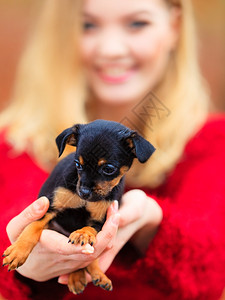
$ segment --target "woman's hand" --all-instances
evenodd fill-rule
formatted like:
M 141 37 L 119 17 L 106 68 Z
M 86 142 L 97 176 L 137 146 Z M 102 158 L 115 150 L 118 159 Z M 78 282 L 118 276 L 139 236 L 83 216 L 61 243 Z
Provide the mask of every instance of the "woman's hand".
M 125 233 L 125 231 L 133 229 L 133 234 L 131 240 L 132 242 L 141 253 L 144 254 L 149 244 L 155 235 L 163 217 L 162 209 L 155 200 L 147 196 L 143 191 L 136 189 L 137 190 L 132 190 L 126 193 L 123 198 L 123 203 L 120 212 L 121 215 L 119 227 L 122 229 L 118 230 Z
M 111 249 L 107 249 L 101 256 L 99 262 L 100 262 L 100 266 L 104 272 L 106 271 L 117 254 L 121 249 L 130 239 L 137 249 L 143 254 L 146 250 L 149 244 L 156 233 L 159 225 L 160 225 L 163 216 L 161 207 L 158 205 L 156 201 L 146 195 L 143 191 L 136 189 L 137 190 L 132 190 L 124 194 L 121 207 L 119 210 L 120 218 L 119 229 L 113 246 Z
M 119 216 L 117 212 L 116 203 L 114 203 L 110 208 L 107 220 L 102 231 L 98 234 L 95 249 L 89 245 L 81 247 L 82 246 L 68 244 L 68 238 L 65 236 L 55 231 L 46 229 L 42 233 L 40 240 L 33 250 L 24 264 L 16 270 L 24 276 L 37 281 L 45 281 L 52 278 L 57 277 L 63 274 L 68 274 L 77 269 L 83 268 L 99 256 L 109 246 L 111 247 L 117 232 L 119 221 Z M 9 238 L 12 243 L 16 240 L 19 235 L 28 224 L 42 217 L 47 212 L 49 205 L 49 200 L 45 197 L 40 198 L 29 206 L 23 211 L 9 222 L 7 226 L 7 231 Z
M 150 242 L 156 233 L 158 227 L 162 220 L 162 211 L 160 207 L 156 201 L 146 195 L 143 191 L 139 190 L 132 190 L 124 194 L 121 207 L 119 211 L 120 219 L 119 228 L 118 232 L 116 236 L 114 234 L 114 243 L 108 246 L 105 250 L 99 257 L 99 265 L 103 272 L 105 272 L 111 264 L 117 254 L 124 245 L 132 238 L 132 241 L 142 254 L 146 250 Z M 64 275 L 59 277 L 59 282 L 63 284 L 67 284 L 68 280 L 68 275 Z M 103 228 L 103 232 L 105 230 L 104 227 L 107 225 L 105 224 Z M 111 215 L 110 209 L 108 214 Z M 100 232 L 97 237 L 102 233 Z

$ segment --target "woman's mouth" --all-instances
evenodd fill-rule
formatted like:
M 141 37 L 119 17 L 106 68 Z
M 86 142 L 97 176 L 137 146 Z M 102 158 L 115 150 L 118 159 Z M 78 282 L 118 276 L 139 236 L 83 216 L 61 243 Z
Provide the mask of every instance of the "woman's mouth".
M 97 69 L 97 73 L 100 79 L 105 82 L 111 84 L 121 84 L 126 82 L 134 75 L 135 71 L 135 69 L 133 68 L 126 68 L 117 66 L 115 67 L 109 67 L 101 68 Z

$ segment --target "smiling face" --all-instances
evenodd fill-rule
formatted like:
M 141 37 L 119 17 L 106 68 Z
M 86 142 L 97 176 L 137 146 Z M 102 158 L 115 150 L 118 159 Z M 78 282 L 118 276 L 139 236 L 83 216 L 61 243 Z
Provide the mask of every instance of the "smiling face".
M 85 0 L 83 8 L 83 33 L 81 39 L 81 53 L 88 84 L 95 97 L 102 102 L 110 104 L 126 103 L 140 100 L 147 91 L 152 90 L 164 76 L 170 58 L 170 54 L 175 45 L 178 36 L 176 22 L 177 16 L 174 12 L 174 8 L 169 8 L 168 4 L 163 0 Z

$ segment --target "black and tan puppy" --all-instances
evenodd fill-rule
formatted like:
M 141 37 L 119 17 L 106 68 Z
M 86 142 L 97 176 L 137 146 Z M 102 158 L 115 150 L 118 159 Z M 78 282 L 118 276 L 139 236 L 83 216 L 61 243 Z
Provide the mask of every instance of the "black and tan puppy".
M 79 124 L 65 130 L 57 137 L 56 141 L 59 151 L 59 157 L 63 152 L 66 144 L 72 145 L 76 147 L 76 152 L 72 153 L 59 162 L 41 189 L 39 196 L 47 196 L 50 202 L 50 206 L 44 217 L 39 220 L 32 223 L 26 227 L 14 244 L 7 248 L 3 255 L 4 257 L 3 264 L 8 266 L 9 271 L 15 269 L 24 263 L 32 250 L 37 243 L 44 228 L 53 228 L 52 224 L 58 224 L 59 228 L 63 229 L 63 233 L 68 233 L 69 241 L 73 244 L 79 244 L 82 246 L 88 243 L 93 246 L 95 243 L 97 234 L 101 229 L 106 219 L 106 213 L 108 208 L 115 199 L 120 201 L 123 193 L 124 185 L 124 176 L 132 164 L 135 157 L 143 164 L 151 156 L 155 149 L 148 141 L 135 132 L 119 123 L 102 120 L 97 120 L 91 123 L 83 125 Z M 107 290 L 112 290 L 112 283 L 100 269 L 96 260 L 84 269 L 81 269 L 70 274 L 68 284 L 70 291 L 76 294 L 81 293 L 84 289 L 86 285 L 85 270 L 91 275 L 93 283 Z

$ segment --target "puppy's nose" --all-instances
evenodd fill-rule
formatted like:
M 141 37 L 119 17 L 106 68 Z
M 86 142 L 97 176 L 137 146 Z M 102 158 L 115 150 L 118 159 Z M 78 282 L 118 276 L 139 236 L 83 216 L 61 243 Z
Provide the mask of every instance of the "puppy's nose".
M 85 199 L 85 200 L 89 198 L 91 195 L 91 189 L 87 187 L 83 187 L 81 186 L 79 190 L 79 191 L 81 198 Z

